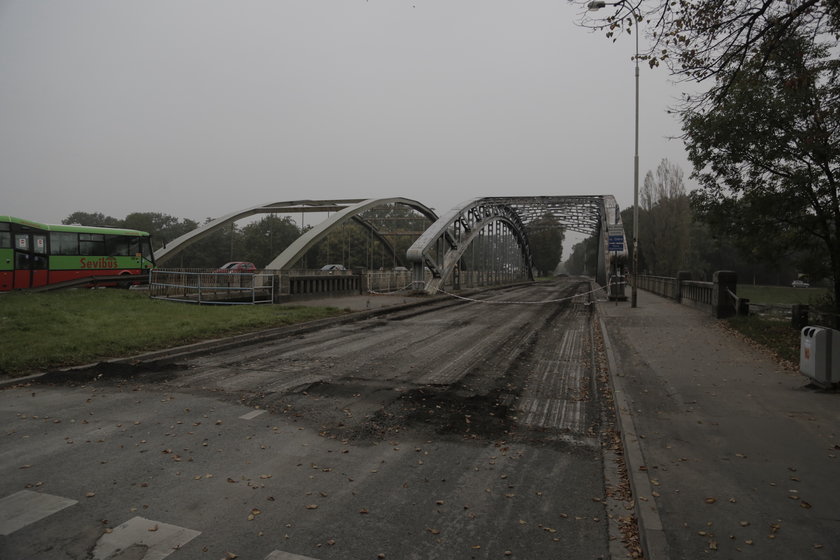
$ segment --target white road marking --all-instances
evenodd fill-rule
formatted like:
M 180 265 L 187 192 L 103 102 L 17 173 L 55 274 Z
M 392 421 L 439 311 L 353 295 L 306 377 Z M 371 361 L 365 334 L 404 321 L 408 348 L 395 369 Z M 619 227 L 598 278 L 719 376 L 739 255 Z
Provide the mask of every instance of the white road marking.
M 78 502 L 74 500 L 53 495 L 26 490 L 22 490 L 0 499 L 0 535 L 6 536 L 30 524 L 55 513 Z
M 251 420 L 264 413 L 268 411 L 264 409 L 257 409 L 242 415 L 238 418 L 245 420 Z
M 146 549 L 141 560 L 161 560 L 202 533 L 196 531 L 139 517 L 135 517 L 113 529 L 112 533 L 106 533 L 98 540 L 93 552 L 93 560 L 106 560 L 119 552 L 134 547 L 141 547 Z
M 264 560 L 315 560 L 315 559 L 308 557 L 298 555 L 291 553 L 279 551 L 275 550 L 267 556 Z

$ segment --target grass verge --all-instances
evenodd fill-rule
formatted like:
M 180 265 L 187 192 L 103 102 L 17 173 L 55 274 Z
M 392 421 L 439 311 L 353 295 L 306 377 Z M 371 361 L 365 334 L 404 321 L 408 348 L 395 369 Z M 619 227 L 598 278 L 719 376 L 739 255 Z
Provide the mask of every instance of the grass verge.
M 167 348 L 209 339 L 298 323 L 342 314 L 346 312 L 335 308 L 270 305 L 202 306 L 149 299 L 146 293 L 137 291 L 104 289 L 100 290 L 69 290 L 41 293 L 12 292 L 0 297 L 0 374 L 15 377 L 41 370 L 82 364 L 100 360 Z
M 793 304 L 813 304 L 825 299 L 829 294 L 829 290 L 822 288 L 795 288 L 783 286 L 766 286 L 743 284 L 737 285 L 737 292 L 738 296 L 749 299 L 751 303 L 792 305 Z
M 747 317 L 740 316 L 727 319 L 730 327 L 756 343 L 768 349 L 778 357 L 795 365 L 799 364 L 800 332 L 791 327 L 790 321 L 751 315 Z M 739 284 L 737 288 L 738 295 L 749 299 L 751 303 L 774 305 L 808 304 L 817 307 L 829 300 L 830 290 L 823 288 L 795 288 L 784 286 L 761 286 L 745 284 Z
M 730 327 L 744 336 L 769 350 L 781 359 L 798 365 L 799 361 L 800 341 L 800 334 L 797 330 L 792 328 L 789 321 L 782 321 L 755 316 L 737 316 L 727 320 Z

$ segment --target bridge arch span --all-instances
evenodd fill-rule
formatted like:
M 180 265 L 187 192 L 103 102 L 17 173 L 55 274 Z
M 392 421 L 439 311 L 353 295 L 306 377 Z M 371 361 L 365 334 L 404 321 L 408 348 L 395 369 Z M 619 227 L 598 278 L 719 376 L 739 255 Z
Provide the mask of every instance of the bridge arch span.
M 219 218 L 210 221 L 168 243 L 154 253 L 155 262 L 160 265 L 172 259 L 193 244 L 222 227 L 242 219 L 258 214 L 289 214 L 307 212 L 335 212 L 346 208 L 348 204 L 356 204 L 362 199 L 345 199 L 343 200 L 306 200 L 277 202 L 254 206 L 232 212 Z
M 439 290 L 450 277 L 457 288 L 463 267 L 474 268 L 463 262 L 465 254 L 472 248 L 482 252 L 481 261 L 486 262 L 502 263 L 503 270 L 494 265 L 492 274 L 507 280 L 516 279 L 532 279 L 532 260 L 526 232 L 520 216 L 512 207 L 500 200 L 477 198 L 465 202 L 438 219 L 407 251 L 407 257 L 413 268 L 413 279 L 416 287 L 422 286 L 425 291 L 433 293 Z M 425 278 L 425 268 L 431 271 L 432 278 L 427 282 Z
M 266 266 L 267 269 L 276 270 L 286 270 L 291 268 L 312 248 L 328 235 L 333 230 L 342 224 L 351 220 L 361 225 L 373 233 L 387 246 L 393 251 L 388 242 L 375 227 L 362 216 L 363 213 L 377 207 L 394 204 L 404 205 L 415 210 L 433 222 L 437 220 L 436 212 L 419 202 L 401 197 L 390 198 L 361 200 L 340 210 L 313 228 L 303 234 Z
M 260 214 L 333 213 L 329 218 L 306 232 L 270 262 L 265 268 L 271 270 L 287 269 L 294 265 L 305 253 L 338 226 L 347 221 L 351 220 L 361 225 L 382 243 L 383 247 L 393 254 L 394 250 L 386 236 L 360 214 L 370 209 L 390 204 L 400 204 L 412 208 L 432 222 L 438 218 L 435 212 L 421 203 L 410 199 L 396 197 L 379 199 L 304 200 L 277 202 L 255 206 L 235 211 L 216 219 L 210 221 L 168 243 L 155 253 L 155 261 L 160 265 L 172 259 L 190 246 L 223 227 L 244 218 Z

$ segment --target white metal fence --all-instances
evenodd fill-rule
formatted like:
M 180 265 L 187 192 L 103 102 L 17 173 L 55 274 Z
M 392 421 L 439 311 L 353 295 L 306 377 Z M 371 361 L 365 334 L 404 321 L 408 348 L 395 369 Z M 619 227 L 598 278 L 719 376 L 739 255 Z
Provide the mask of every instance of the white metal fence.
M 272 303 L 274 299 L 275 285 L 275 275 L 266 273 L 220 273 L 194 270 L 172 269 L 152 269 L 148 288 L 151 298 L 194 303 L 219 304 L 241 304 Z

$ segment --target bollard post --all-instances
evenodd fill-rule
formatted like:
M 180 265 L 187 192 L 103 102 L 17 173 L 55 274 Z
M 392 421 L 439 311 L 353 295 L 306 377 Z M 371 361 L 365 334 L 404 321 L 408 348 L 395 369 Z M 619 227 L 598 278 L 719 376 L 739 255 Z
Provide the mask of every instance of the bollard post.
M 792 307 L 791 323 L 793 328 L 800 331 L 809 323 L 809 305 L 805 304 L 794 304 Z
M 692 275 L 690 271 L 678 271 L 676 277 L 676 282 L 674 298 L 678 303 L 682 303 L 682 285 L 684 281 L 689 281 L 692 279 Z
M 716 318 L 725 318 L 736 314 L 736 310 L 734 302 L 728 292 L 736 293 L 737 287 L 737 273 L 733 271 L 716 271 L 713 275 L 712 307 Z

